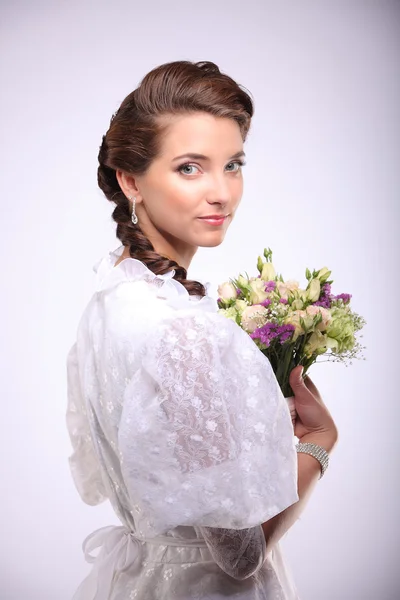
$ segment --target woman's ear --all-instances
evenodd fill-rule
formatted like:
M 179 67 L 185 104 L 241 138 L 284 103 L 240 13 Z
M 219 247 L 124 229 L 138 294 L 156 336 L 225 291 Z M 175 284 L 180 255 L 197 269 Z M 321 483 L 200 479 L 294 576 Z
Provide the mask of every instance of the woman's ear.
M 136 196 L 138 201 L 139 191 L 137 187 L 137 183 L 134 176 L 122 170 L 118 169 L 116 171 L 116 177 L 120 187 L 123 192 L 128 199 L 131 196 Z

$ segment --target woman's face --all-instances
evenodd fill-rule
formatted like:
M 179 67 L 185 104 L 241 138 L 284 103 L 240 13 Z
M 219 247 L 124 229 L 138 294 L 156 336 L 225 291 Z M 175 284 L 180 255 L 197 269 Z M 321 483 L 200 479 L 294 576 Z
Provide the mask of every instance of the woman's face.
M 198 247 L 213 247 L 221 244 L 240 202 L 243 190 L 242 164 L 244 155 L 242 138 L 238 124 L 233 119 L 216 117 L 207 113 L 197 112 L 190 115 L 177 115 L 169 118 L 167 131 L 162 140 L 160 153 L 144 175 L 135 176 L 117 170 L 117 177 L 122 189 L 127 196 L 136 196 L 136 212 L 140 227 L 158 252 L 174 260 L 187 269 Z M 218 215 L 226 217 L 222 222 L 210 223 L 203 218 L 211 215 Z

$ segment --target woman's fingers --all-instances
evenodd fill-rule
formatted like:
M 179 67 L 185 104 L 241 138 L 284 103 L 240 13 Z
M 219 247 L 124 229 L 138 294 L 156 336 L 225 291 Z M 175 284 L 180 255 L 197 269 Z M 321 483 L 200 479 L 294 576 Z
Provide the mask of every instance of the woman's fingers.
M 322 399 L 318 390 L 315 385 L 311 379 L 307 374 L 304 379 L 304 382 L 308 390 L 317 398 L 319 402 L 322 402 Z

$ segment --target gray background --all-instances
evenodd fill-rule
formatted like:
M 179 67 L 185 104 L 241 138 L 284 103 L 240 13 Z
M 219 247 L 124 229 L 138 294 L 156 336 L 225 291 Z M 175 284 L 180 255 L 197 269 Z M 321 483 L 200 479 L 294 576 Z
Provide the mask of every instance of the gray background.
M 400 4 L 394 1 L 278 2 L 237 1 L 165 2 L 86 2 L 71 0 L 67 2 L 1 2 L 1 190 L 2 325 L 1 346 L 2 410 L 0 427 L 2 496 L 1 501 L 0 597 L 4 600 L 68 600 L 87 571 L 81 552 L 81 541 L 94 529 L 117 521 L 109 506 L 90 507 L 83 504 L 73 486 L 66 461 L 71 449 L 64 422 L 66 402 L 66 354 L 75 337 L 78 319 L 94 288 L 92 265 L 109 250 L 119 246 L 111 216 L 112 207 L 96 187 L 97 151 L 113 112 L 152 67 L 173 60 L 211 60 L 253 93 L 256 111 L 246 149 L 245 188 L 241 206 L 222 246 L 198 251 L 188 274 L 216 285 L 243 270 L 256 274 L 256 259 L 266 245 L 273 249 L 275 267 L 287 278 L 297 278 L 303 285 L 305 268 L 331 267 L 335 293 L 352 292 L 354 309 L 368 320 L 363 339 L 366 359 L 350 366 L 322 363 L 310 372 L 338 424 L 340 440 L 325 478 L 319 482 L 302 517 L 281 542 L 302 600 L 393 600 L 400 597 L 399 558 L 399 393 L 395 372 L 399 316 L 398 222 L 399 184 L 399 45 Z

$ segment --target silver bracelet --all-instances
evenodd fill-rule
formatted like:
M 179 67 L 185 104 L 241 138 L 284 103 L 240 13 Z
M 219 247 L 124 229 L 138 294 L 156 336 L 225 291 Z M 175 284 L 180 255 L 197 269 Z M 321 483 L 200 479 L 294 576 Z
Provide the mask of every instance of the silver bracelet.
M 318 445 L 314 443 L 307 442 L 305 443 L 299 442 L 296 446 L 297 452 L 303 452 L 309 454 L 315 458 L 320 462 L 321 468 L 321 473 L 319 479 L 322 478 L 329 464 L 329 454 L 325 449 Z

